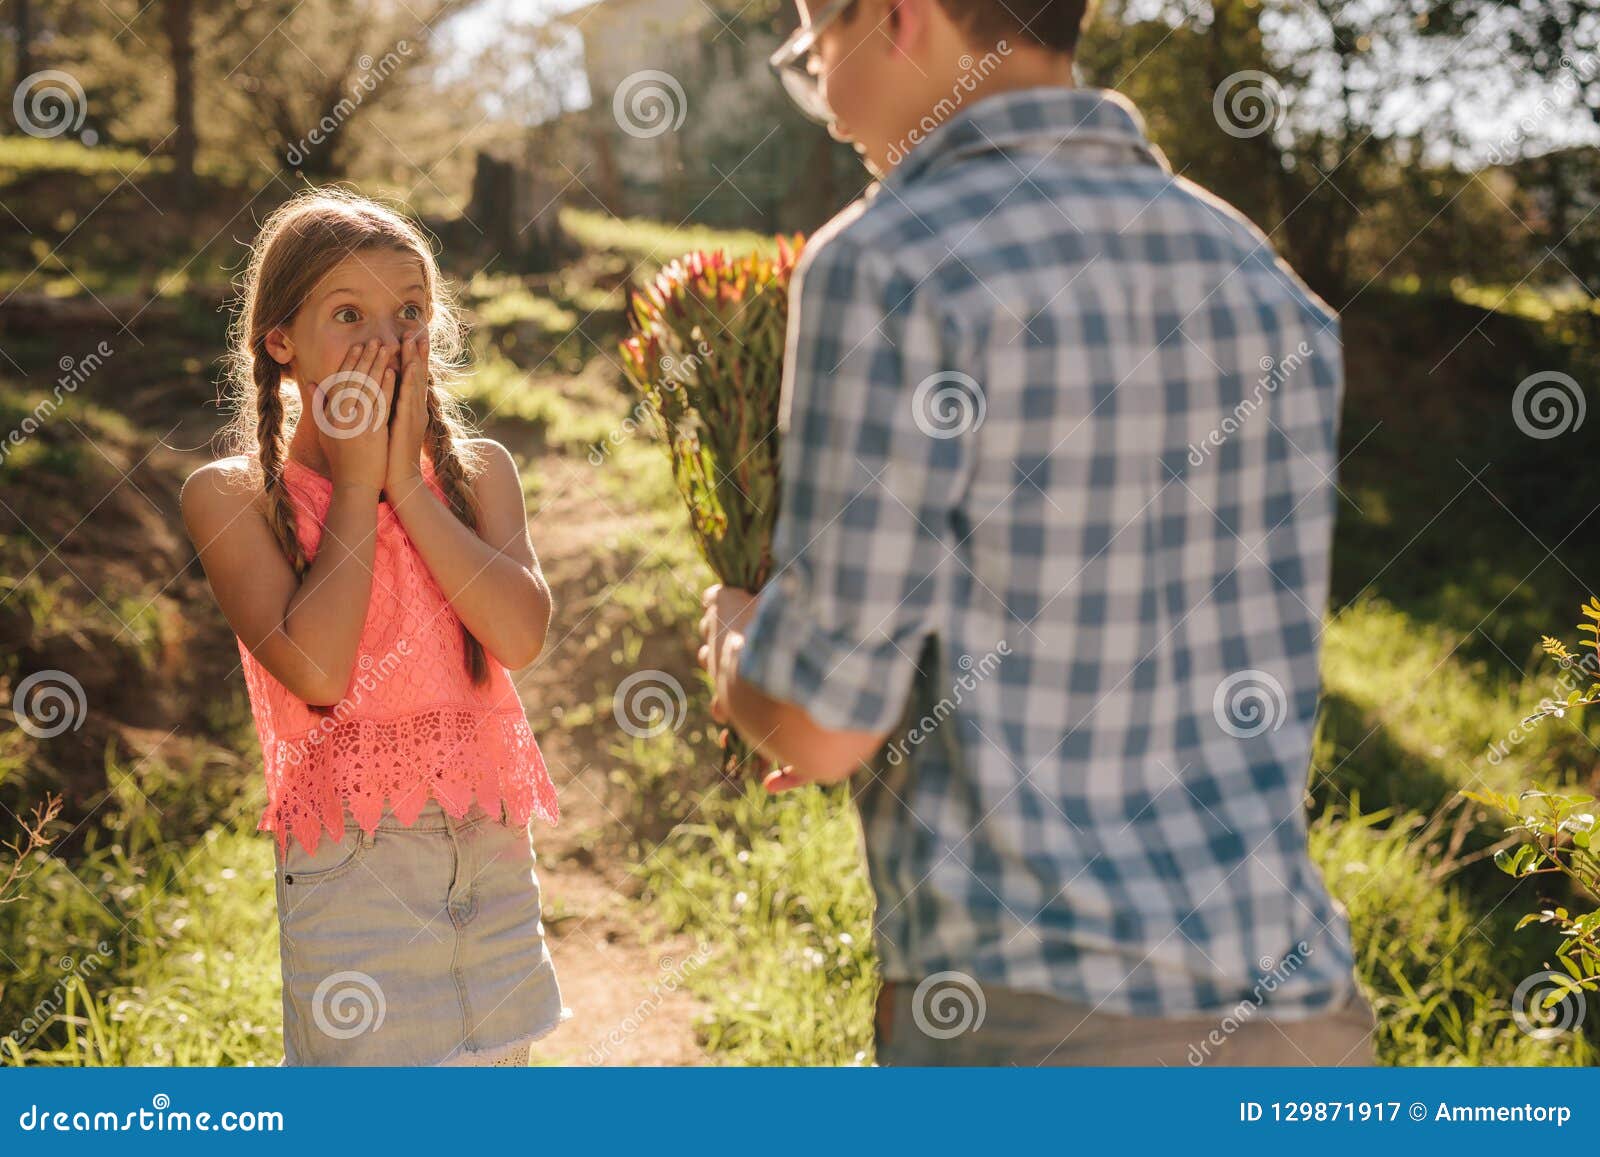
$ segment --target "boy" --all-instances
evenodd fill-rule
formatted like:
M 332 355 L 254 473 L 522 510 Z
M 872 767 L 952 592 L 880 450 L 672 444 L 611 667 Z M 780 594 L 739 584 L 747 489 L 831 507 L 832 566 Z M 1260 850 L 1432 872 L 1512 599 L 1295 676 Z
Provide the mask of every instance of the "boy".
M 890 1064 L 1371 1064 L 1372 1014 L 1354 979 L 1348 925 L 1307 856 L 1304 811 L 1331 537 L 1342 364 L 1337 317 L 1274 256 L 1265 237 L 1231 208 L 1172 174 L 1130 104 L 1110 92 L 1074 88 L 1072 67 L 1086 0 L 801 0 L 801 31 L 772 59 L 798 103 L 855 146 L 880 183 L 811 239 L 794 281 L 783 390 L 783 463 L 773 582 L 758 596 L 717 586 L 707 592 L 701 656 L 717 687 L 713 712 L 779 762 L 769 790 L 851 780 L 877 900 L 875 939 L 885 978 L 877 1019 L 877 1059 Z

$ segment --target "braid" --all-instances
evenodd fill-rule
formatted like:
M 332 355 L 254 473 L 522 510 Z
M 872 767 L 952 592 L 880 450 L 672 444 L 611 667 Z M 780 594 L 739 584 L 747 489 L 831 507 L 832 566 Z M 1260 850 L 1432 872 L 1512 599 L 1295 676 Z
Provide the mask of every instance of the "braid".
M 297 580 L 303 580 L 310 566 L 299 541 L 293 505 L 288 501 L 282 479 L 284 459 L 282 429 L 284 422 L 284 410 L 281 390 L 282 368 L 266 351 L 264 340 L 258 340 L 252 348 L 252 370 L 257 402 L 257 457 L 263 477 L 263 493 L 267 503 L 266 517 L 269 527 L 290 564 Z M 307 704 L 319 716 L 330 714 L 332 709 L 329 705 Z
M 309 566 L 297 536 L 293 506 L 287 499 L 282 482 L 284 447 L 282 433 L 284 410 L 281 388 L 282 368 L 266 351 L 264 341 L 257 341 L 252 352 L 258 421 L 256 435 L 258 461 L 262 472 L 263 492 L 267 501 L 267 522 L 298 579 L 303 579 Z
M 478 508 L 451 425 L 446 419 L 441 407 L 439 394 L 433 386 L 430 374 L 427 390 L 427 424 L 424 437 L 432 463 L 435 477 L 452 511 L 461 522 L 475 532 L 478 528 Z M 488 668 L 484 648 L 463 622 L 461 628 L 468 671 L 474 684 L 482 685 L 488 677 Z

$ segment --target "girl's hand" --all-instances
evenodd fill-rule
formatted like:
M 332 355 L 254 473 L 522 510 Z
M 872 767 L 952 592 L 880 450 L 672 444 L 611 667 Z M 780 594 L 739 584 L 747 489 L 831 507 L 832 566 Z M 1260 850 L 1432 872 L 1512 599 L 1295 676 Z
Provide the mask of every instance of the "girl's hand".
M 387 499 L 392 503 L 405 496 L 413 486 L 421 483 L 421 458 L 423 438 L 427 427 L 428 341 L 426 330 L 419 330 L 407 335 L 400 345 L 400 373 L 389 434 L 386 474 L 383 485 Z
M 351 346 L 338 370 L 318 384 L 312 394 L 312 416 L 318 432 L 318 440 L 328 460 L 333 483 L 337 486 L 369 486 L 376 491 L 383 486 L 390 437 L 387 423 L 395 388 L 395 374 L 391 364 L 396 347 L 374 340 Z

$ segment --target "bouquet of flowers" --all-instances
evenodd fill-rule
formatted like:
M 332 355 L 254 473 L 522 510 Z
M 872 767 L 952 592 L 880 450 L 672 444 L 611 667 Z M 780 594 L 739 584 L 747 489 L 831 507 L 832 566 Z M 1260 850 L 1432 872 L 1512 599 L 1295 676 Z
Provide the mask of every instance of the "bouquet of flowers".
M 779 448 L 776 430 L 787 323 L 789 282 L 804 241 L 779 237 L 775 260 L 753 254 L 733 260 L 721 251 L 691 253 L 664 268 L 649 287 L 633 295 L 630 317 L 632 334 L 620 347 L 626 374 L 643 396 L 642 407 L 654 415 L 663 430 L 676 484 L 686 504 L 698 547 L 721 583 L 754 591 L 763 587 L 772 569 L 771 540 L 777 512 Z M 725 774 L 734 774 L 751 754 L 729 728 L 722 736 Z

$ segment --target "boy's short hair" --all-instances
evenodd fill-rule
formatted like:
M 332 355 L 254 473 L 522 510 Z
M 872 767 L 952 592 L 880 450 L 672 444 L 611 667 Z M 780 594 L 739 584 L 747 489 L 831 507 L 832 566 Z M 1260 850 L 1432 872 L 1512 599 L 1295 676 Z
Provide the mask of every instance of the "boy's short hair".
M 1056 52 L 1074 53 L 1092 0 L 1003 0 L 938 0 L 950 18 L 960 25 L 975 39 L 990 44 L 1009 39 L 1030 42 Z

